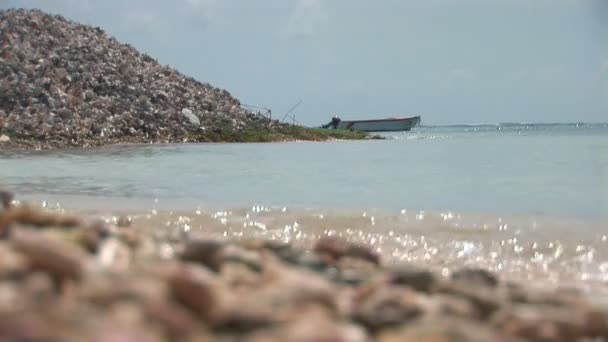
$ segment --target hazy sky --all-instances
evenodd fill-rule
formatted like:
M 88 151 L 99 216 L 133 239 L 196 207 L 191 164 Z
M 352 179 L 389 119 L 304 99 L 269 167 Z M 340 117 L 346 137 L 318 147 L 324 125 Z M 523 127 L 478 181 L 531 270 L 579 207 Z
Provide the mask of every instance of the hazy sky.
M 0 0 L 0 7 L 35 7 L 104 28 L 107 32 L 191 76 L 227 89 L 244 103 L 270 107 L 277 116 L 301 98 L 304 103 L 294 112 L 302 123 L 314 125 L 325 123 L 336 112 L 344 118 L 382 117 L 394 115 L 421 114 L 425 124 L 474 123 L 491 123 L 509 121 L 577 121 L 608 122 L 608 0 L 221 0 Z

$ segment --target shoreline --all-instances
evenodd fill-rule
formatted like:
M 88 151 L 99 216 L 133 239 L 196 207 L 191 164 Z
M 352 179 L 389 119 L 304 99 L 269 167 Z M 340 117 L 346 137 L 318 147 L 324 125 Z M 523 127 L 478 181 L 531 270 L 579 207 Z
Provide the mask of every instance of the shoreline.
M 399 263 L 405 260 L 420 267 L 425 267 L 439 273 L 443 270 L 475 265 L 492 271 L 506 279 L 514 281 L 531 281 L 555 287 L 576 284 L 581 288 L 604 289 L 608 278 L 608 272 L 602 264 L 608 257 L 604 250 L 608 240 L 603 229 L 608 222 L 608 218 L 582 218 L 548 215 L 483 213 L 449 210 L 393 210 L 380 208 L 266 205 L 262 203 L 236 205 L 180 199 L 131 199 L 85 195 L 63 196 L 23 195 L 22 199 L 28 203 L 56 211 L 73 213 L 92 219 L 100 219 L 110 222 L 120 217 L 131 217 L 134 225 L 156 231 L 164 229 L 179 232 L 187 228 L 188 234 L 204 239 L 267 239 L 289 242 L 295 245 L 310 247 L 313 241 L 324 236 L 338 236 L 354 242 L 370 245 L 388 263 Z
M 127 137 L 108 140 L 94 140 L 88 141 L 81 145 L 77 145 L 74 143 L 66 143 L 42 141 L 38 139 L 26 139 L 14 138 L 8 141 L 0 142 L 0 153 L 7 152 L 11 153 L 39 151 L 44 152 L 58 152 L 74 150 L 83 150 L 108 147 L 135 146 L 159 146 L 187 144 L 198 144 L 213 143 L 217 144 L 240 143 L 274 143 L 297 142 L 322 142 L 345 141 L 368 140 L 385 140 L 383 137 L 362 132 L 341 130 L 324 130 L 299 126 L 294 133 L 282 133 L 264 132 L 250 136 L 247 132 L 243 133 L 233 133 L 228 137 L 221 138 L 210 136 L 198 136 L 193 138 L 193 140 L 186 139 L 181 141 L 169 140 L 151 141 L 146 139 L 136 138 L 131 139 Z
M 449 213 L 472 217 L 497 219 L 502 218 L 527 219 L 534 218 L 559 221 L 608 222 L 608 215 L 578 215 L 573 213 L 555 212 L 548 213 L 540 212 L 528 212 L 500 210 L 476 210 L 447 207 L 409 207 L 395 206 L 387 207 L 360 205 L 346 205 L 287 203 L 276 201 L 246 201 L 236 202 L 228 200 L 221 201 L 191 197 L 139 196 L 141 197 L 114 195 L 22 192 L 21 197 L 28 202 L 38 204 L 44 202 L 60 203 L 62 207 L 69 208 L 76 211 L 100 209 L 112 211 L 119 210 L 125 206 L 131 210 L 144 211 L 154 208 L 169 211 L 186 211 L 198 208 L 210 211 L 217 210 L 238 210 L 255 206 L 261 206 L 272 211 L 279 211 L 284 208 L 290 210 L 328 212 L 347 214 L 374 212 L 384 215 L 396 215 L 406 213 L 413 214 L 421 212 L 430 215 L 440 216 Z M 110 148 L 119 147 L 112 145 L 104 147 Z M 73 152 L 83 152 L 79 148 Z
M 40 340 L 113 340 L 117 338 L 146 341 L 296 341 L 331 340 L 351 342 L 416 340 L 421 341 L 580 341 L 608 336 L 608 292 L 592 288 L 572 287 L 568 284 L 553 287 L 538 281 L 512 281 L 485 269 L 479 263 L 451 269 L 448 273 L 437 272 L 427 265 L 408 261 L 388 262 L 371 244 L 331 234 L 316 236 L 304 244 L 261 236 L 224 235 L 223 239 L 204 231 L 197 233 L 196 221 L 188 216 L 171 217 L 168 226 L 162 223 L 166 217 L 153 224 L 139 216 L 113 216 L 102 220 L 70 214 L 61 210 L 41 210 L 12 200 L 12 193 L 0 192 L 4 209 L 0 210 L 0 256 L 0 287 L 5 300 L 0 302 L 0 316 L 12 323 L 0 331 L 0 337 L 15 340 L 35 337 Z

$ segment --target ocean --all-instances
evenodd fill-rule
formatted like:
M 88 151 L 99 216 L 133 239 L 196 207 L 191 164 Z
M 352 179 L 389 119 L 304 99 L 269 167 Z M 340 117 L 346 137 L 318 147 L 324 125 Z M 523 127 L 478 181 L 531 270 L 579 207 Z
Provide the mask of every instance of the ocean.
M 455 267 L 471 266 L 488 268 L 512 280 L 533 280 L 560 285 L 573 283 L 601 287 L 608 279 L 608 124 L 502 124 L 496 125 L 419 127 L 410 132 L 384 134 L 386 140 L 225 144 L 126 145 L 91 149 L 20 153 L 0 152 L 0 188 L 16 192 L 19 198 L 53 208 L 59 208 L 112 218 L 121 213 L 132 215 L 139 224 L 158 227 L 179 234 L 191 234 L 215 238 L 237 238 L 260 237 L 306 244 L 321 235 L 336 235 L 374 245 L 387 261 L 408 261 L 430 267 L 444 273 Z

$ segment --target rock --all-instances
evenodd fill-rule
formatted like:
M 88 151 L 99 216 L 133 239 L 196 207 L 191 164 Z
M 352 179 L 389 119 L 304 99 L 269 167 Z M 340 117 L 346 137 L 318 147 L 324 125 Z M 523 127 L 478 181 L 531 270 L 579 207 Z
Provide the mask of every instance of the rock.
M 220 317 L 217 321 L 212 322 L 214 331 L 223 331 L 233 333 L 248 333 L 252 331 L 262 329 L 279 323 L 284 319 L 277 314 L 277 310 L 273 306 L 263 302 L 256 298 L 243 298 L 236 296 L 230 296 L 223 308 Z
M 400 325 L 408 322 L 422 315 L 424 310 L 419 297 L 413 292 L 405 289 L 386 287 L 384 288 L 379 288 L 370 295 L 362 299 L 355 307 L 353 315 L 353 319 L 366 327 L 373 332 L 386 328 Z
M 65 120 L 70 119 L 72 118 L 73 114 L 73 113 L 70 109 L 66 108 L 62 108 L 58 110 L 57 110 L 56 114 L 61 118 Z
M 29 313 L 18 313 L 16 314 L 0 313 L 0 339 L 7 341 L 54 341 L 58 339 L 49 323 L 41 318 Z
M 462 284 L 443 284 L 437 288 L 437 293 L 453 296 L 466 300 L 471 303 L 477 312 L 479 317 L 489 318 L 499 309 L 501 304 L 500 297 L 494 292 L 485 287 L 481 287 L 478 285 L 469 285 L 460 283 Z
M 291 244 L 278 241 L 261 241 L 262 248 L 272 251 L 275 255 L 284 261 L 290 263 L 299 263 L 303 254 L 303 252 L 292 245 Z
M 478 320 L 484 319 L 486 317 L 482 317 L 480 313 L 471 302 L 463 298 L 458 297 L 454 296 L 444 295 L 437 295 L 433 297 L 436 305 L 436 314 L 442 316 L 448 316 Z
M 333 237 L 326 237 L 319 240 L 316 244 L 314 250 L 319 254 L 328 256 L 336 260 L 344 257 L 359 258 L 377 264 L 381 263 L 379 255 L 366 246 L 350 243 L 341 239 Z
M 194 125 L 200 126 L 200 122 L 199 118 L 195 115 L 194 114 L 191 109 L 184 108 L 181 112 L 190 122 L 193 126 Z
M 224 257 L 224 247 L 222 243 L 215 241 L 203 240 L 194 241 L 188 242 L 180 256 L 181 260 L 195 262 L 202 264 L 212 270 L 217 272 L 220 270 Z
M 170 290 L 172 295 L 179 303 L 195 312 L 204 320 L 212 324 L 221 320 L 223 307 L 221 287 L 217 279 L 208 271 L 198 266 L 192 265 L 178 265 L 169 277 L 168 282 Z
M 236 290 L 243 288 L 249 289 L 257 287 L 262 283 L 262 279 L 258 271 L 253 270 L 248 266 L 241 263 L 236 263 L 228 262 L 223 264 L 221 270 L 221 278 L 232 288 Z
M 254 334 L 245 340 L 248 342 L 277 342 L 288 341 L 297 342 L 320 341 L 353 342 L 364 342 L 371 341 L 366 333 L 359 327 L 351 324 L 334 322 L 328 320 L 323 317 L 313 317 L 306 317 L 275 329 L 268 330 Z
M 594 337 L 599 338 L 608 336 L 608 311 L 604 308 L 605 309 L 593 308 L 587 308 L 581 309 L 581 313 L 583 324 L 582 330 L 584 336 Z
M 284 306 L 296 308 L 301 305 L 312 304 L 320 304 L 332 312 L 337 312 L 339 309 L 334 287 L 330 282 L 315 273 L 303 270 L 295 270 L 273 262 L 268 262 L 263 272 L 262 276 L 264 280 L 264 287 L 260 292 L 260 296 L 266 296 L 272 302 L 279 306 Z
M 386 330 L 378 334 L 377 341 L 382 342 L 414 341 L 419 342 L 482 342 L 493 341 L 497 342 L 518 341 L 510 337 L 504 336 L 497 332 L 487 327 L 462 320 L 454 319 L 450 320 L 442 319 L 429 319 L 406 326 L 400 329 Z
M 380 255 L 372 250 L 370 247 L 361 245 L 351 245 L 347 250 L 345 256 L 353 258 L 357 258 L 368 261 L 377 265 L 381 264 L 380 263 Z
M 12 223 L 19 223 L 25 225 L 30 225 L 36 227 L 40 227 L 57 226 L 69 228 L 73 228 L 82 225 L 82 220 L 78 217 L 52 212 L 23 205 L 21 206 L 12 207 L 0 213 L 0 230 L 6 230 Z
M 137 277 L 131 277 L 123 273 L 117 272 L 105 272 L 103 273 L 93 273 L 81 283 L 80 292 L 80 298 L 88 303 L 93 304 L 102 308 L 107 308 L 122 302 L 131 302 L 144 305 L 153 302 L 169 300 L 169 291 L 167 283 L 161 278 L 157 278 L 141 274 Z
M 132 248 L 136 248 L 139 244 L 141 241 L 141 233 L 137 230 L 133 229 L 127 230 L 121 229 L 117 231 L 115 235 L 123 242 Z
M 127 326 L 123 326 L 116 324 L 108 324 L 108 326 L 103 326 L 90 332 L 90 339 L 87 340 L 99 342 L 128 341 L 155 342 L 160 342 L 164 340 L 159 336 L 155 336 L 153 331 L 151 331 L 142 327 Z
M 6 243 L 0 243 L 0 280 L 7 279 L 12 279 L 21 277 L 26 273 L 27 267 L 26 259 L 21 255 L 12 250 Z
M 55 299 L 56 289 L 52 278 L 48 274 L 41 272 L 31 272 L 22 281 L 22 285 L 19 290 L 26 294 L 29 298 L 33 299 L 38 303 L 42 305 L 48 304 L 52 304 Z
M 345 255 L 350 245 L 344 240 L 333 237 L 326 237 L 319 240 L 315 245 L 314 249 L 317 254 L 323 254 L 328 256 L 334 259 L 338 259 Z
M 116 224 L 118 227 L 125 228 L 130 226 L 132 222 L 132 221 L 131 217 L 124 215 L 122 215 L 118 217 Z
M 396 285 L 407 286 L 419 292 L 423 292 L 428 293 L 432 291 L 434 286 L 437 284 L 437 280 L 434 274 L 429 271 L 416 268 L 408 265 L 394 267 L 389 270 L 388 277 L 388 283 Z
M 287 257 L 281 256 L 283 260 L 300 265 L 314 271 L 325 271 L 331 268 L 334 268 L 335 260 L 326 258 L 326 256 L 317 254 L 317 253 L 306 252 L 297 254 L 293 253 Z
M 247 249 L 260 251 L 265 249 L 274 252 L 278 257 L 281 252 L 288 252 L 294 249 L 291 244 L 275 240 L 264 240 L 250 239 L 246 239 L 239 242 L 242 247 Z
M 11 140 L 9 136 L 3 134 L 1 135 L 0 136 L 0 143 L 9 142 Z
M 257 253 L 243 249 L 234 245 L 230 245 L 223 248 L 222 255 L 222 263 L 239 263 L 245 265 L 252 270 L 258 272 L 262 271 L 262 260 L 258 253 Z
M 0 191 L 0 205 L 1 203 L 4 209 L 8 209 L 11 206 L 14 196 L 11 192 L 5 191 Z
M 337 282 L 353 286 L 366 283 L 379 273 L 379 269 L 376 264 L 367 260 L 363 259 L 348 257 L 342 257 L 335 265 L 335 267 L 331 267 L 325 270 L 325 273 L 329 275 L 330 278 Z
M 485 270 L 481 269 L 474 269 L 466 268 L 452 273 L 451 278 L 453 281 L 460 282 L 467 284 L 473 284 L 490 287 L 495 287 L 498 285 L 498 281 L 496 277 L 491 273 Z
M 185 341 L 188 337 L 196 334 L 199 330 L 198 323 L 191 313 L 184 308 L 172 302 L 168 301 L 153 300 L 144 303 L 144 312 L 147 318 L 161 325 L 164 329 L 168 340 L 176 340 Z
M 97 259 L 100 266 L 117 271 L 127 271 L 131 263 L 131 257 L 132 251 L 121 241 L 115 238 L 108 238 L 99 244 L 97 254 Z
M 93 254 L 97 253 L 99 247 L 103 240 L 101 233 L 97 230 L 89 228 L 85 228 L 78 232 L 77 237 L 76 235 L 76 240 L 82 247 L 88 251 Z
M 588 335 L 585 329 L 585 316 L 581 315 L 581 312 L 575 310 L 541 307 L 526 305 L 518 305 L 506 309 L 495 317 L 493 321 L 496 326 L 508 335 L 517 337 L 526 338 L 533 340 L 552 341 L 575 341 L 584 337 L 596 337 Z
M 571 306 L 580 306 L 582 298 L 580 293 L 562 293 L 559 289 L 554 293 L 548 292 L 541 289 L 532 289 L 513 284 L 509 284 L 506 289 L 506 294 L 511 302 L 522 304 L 530 304 L 548 306 L 554 306 L 560 308 Z
M 22 229 L 17 234 L 13 234 L 11 240 L 16 250 L 24 255 L 32 268 L 41 270 L 47 272 L 56 278 L 61 280 L 70 279 L 77 280 L 81 278 L 83 274 L 83 262 L 86 258 L 85 252 L 70 243 L 56 239 L 50 238 L 41 233 L 27 231 Z
M 110 341 L 118 340 L 157 341 L 409 341 L 437 342 L 454 341 L 600 341 L 608 337 L 608 301 L 603 290 L 563 288 L 552 290 L 538 286 L 501 282 L 483 270 L 470 269 L 455 272 L 452 279 L 444 279 L 427 270 L 406 264 L 383 267 L 363 246 L 336 239 L 318 241 L 315 251 L 297 244 L 287 245 L 276 242 L 172 239 L 163 222 L 162 215 L 150 220 L 145 229 L 136 226 L 126 229 L 98 220 L 87 224 L 80 218 L 19 205 L 0 210 L 0 221 L 10 224 L 12 230 L 0 242 L 0 341 Z M 75 223 L 74 229 L 67 230 L 60 223 Z

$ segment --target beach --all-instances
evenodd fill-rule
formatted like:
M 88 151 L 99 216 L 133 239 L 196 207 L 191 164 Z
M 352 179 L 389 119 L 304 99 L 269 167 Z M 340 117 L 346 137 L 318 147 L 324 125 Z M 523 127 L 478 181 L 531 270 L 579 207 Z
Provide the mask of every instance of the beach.
M 186 75 L 96 27 L 33 9 L 8 9 L 0 13 L 0 66 L 0 339 L 10 341 L 325 341 L 348 342 L 379 341 L 605 341 L 608 337 L 608 123 L 501 123 L 442 125 L 419 124 L 410 131 L 379 134 L 307 127 L 297 122 L 292 106 L 282 117 L 267 108 L 244 104 L 226 90 Z M 320 76 L 305 68 L 302 83 L 317 82 L 302 92 L 331 108 L 338 98 L 355 99 L 362 82 L 337 78 L 340 85 L 327 91 Z M 376 103 L 396 103 L 397 98 L 384 95 L 400 88 L 394 84 L 370 81 L 358 106 L 350 106 L 360 113 Z M 450 82 L 421 77 L 434 86 L 427 109 L 435 105 L 435 91 L 452 92 L 451 81 L 476 82 L 476 74 L 449 66 Z M 240 69 L 237 88 L 254 81 L 256 92 L 268 84 L 266 72 Z M 434 113 L 448 122 L 468 111 L 442 105 Z M 221 48 L 200 56 L 220 63 Z M 278 46 L 288 46 L 290 40 L 283 34 Z M 476 110 L 497 110 L 496 102 Z M 247 49 L 238 52 L 239 60 L 247 59 Z M 272 71 L 280 75 L 280 57 Z M 311 27 L 299 40 L 315 33 Z
M 3 242 L 10 259 L 26 258 L 20 278 L 4 278 L 8 290 L 35 281 L 35 287 L 58 277 L 68 277 L 70 292 L 61 287 L 46 296 L 65 315 L 51 321 L 35 306 L 30 292 L 7 292 L 25 303 L 21 316 L 6 308 L 20 325 L 33 325 L 44 337 L 71 331 L 70 339 L 91 338 L 112 332 L 138 340 L 288 340 L 386 341 L 401 340 L 482 341 L 517 340 L 574 341 L 606 336 L 607 316 L 605 284 L 608 274 L 604 179 L 605 163 L 595 152 L 605 150 L 604 127 L 573 127 L 519 127 L 509 132 L 488 128 L 422 128 L 412 133 L 386 136 L 384 141 L 253 144 L 131 145 L 95 149 L 3 154 L 1 175 L 5 188 L 16 193 L 16 199 L 58 215 L 78 215 L 77 228 L 62 228 L 51 222 L 48 227 L 26 215 L 15 219 L 11 232 L 26 231 L 25 243 L 17 235 Z M 66 262 L 79 270 L 74 280 L 70 268 L 35 261 L 42 256 Z M 549 153 L 546 147 L 563 145 L 583 152 L 578 154 Z M 465 147 L 485 164 L 469 161 L 458 153 Z M 68 317 L 84 309 L 88 318 L 76 323 Z M 351 166 L 348 176 L 338 171 L 338 164 Z M 61 254 L 51 248 L 71 250 L 79 257 Z M 563 180 L 576 169 L 583 177 Z M 395 151 L 403 151 L 407 158 L 395 158 Z M 18 337 L 24 330 L 8 331 Z
M 608 296 L 600 289 L 543 281 L 547 275 L 530 273 L 528 280 L 510 281 L 509 273 L 489 272 L 482 258 L 469 265 L 444 265 L 435 273 L 437 259 L 447 257 L 443 251 L 457 246 L 434 246 L 433 238 L 415 238 L 370 228 L 350 217 L 351 228 L 344 231 L 315 229 L 311 218 L 274 213 L 269 208 L 255 207 L 236 220 L 235 213 L 219 212 L 212 214 L 198 210 L 194 213 L 160 212 L 154 209 L 147 213 L 107 215 L 99 211 L 80 216 L 44 203 L 46 210 L 17 200 L 9 192 L 2 192 L 4 210 L 0 212 L 0 228 L 2 232 L 0 276 L 2 325 L 0 332 L 7 340 L 122 340 L 153 341 L 170 340 L 193 341 L 398 341 L 509 341 L 518 340 L 569 341 L 599 338 L 608 335 Z M 382 249 L 389 247 L 388 238 L 409 246 L 408 259 L 390 259 Z M 326 220 L 337 226 L 342 219 L 328 216 Z M 278 230 L 271 227 L 298 219 Z M 466 253 L 467 246 L 460 246 L 461 252 Z M 412 250 L 419 244 L 421 251 Z

